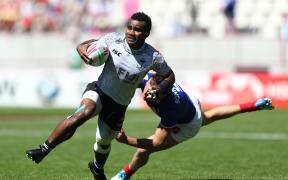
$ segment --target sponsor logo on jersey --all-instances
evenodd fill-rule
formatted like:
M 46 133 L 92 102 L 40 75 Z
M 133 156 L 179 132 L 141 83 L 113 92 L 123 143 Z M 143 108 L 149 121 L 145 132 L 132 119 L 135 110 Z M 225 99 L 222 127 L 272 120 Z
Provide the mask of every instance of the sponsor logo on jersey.
M 119 79 L 124 81 L 124 82 L 132 84 L 138 81 L 139 77 L 139 75 L 137 74 L 131 74 L 127 71 L 124 69 L 120 67 L 117 70 L 117 72 Z
M 121 53 L 115 49 L 114 49 L 111 51 L 119 57 L 123 54 Z
M 174 103 L 179 104 L 180 104 L 180 96 L 178 92 L 181 92 L 181 89 L 178 87 L 180 86 L 174 85 L 172 89 L 172 93 L 174 94 Z

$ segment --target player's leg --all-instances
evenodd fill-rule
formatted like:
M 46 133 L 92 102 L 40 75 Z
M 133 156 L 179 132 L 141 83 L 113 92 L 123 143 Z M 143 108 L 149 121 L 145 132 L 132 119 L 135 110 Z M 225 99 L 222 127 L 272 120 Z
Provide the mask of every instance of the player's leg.
M 46 141 L 41 145 L 39 149 L 35 149 L 29 150 L 26 151 L 26 155 L 36 163 L 40 163 L 45 156 L 53 149 L 59 144 L 66 140 L 67 140 L 72 137 L 78 127 L 81 125 L 91 117 L 96 107 L 94 102 L 89 99 L 84 99 L 81 104 L 81 105 L 73 115 L 68 117 L 59 123 Z
M 203 126 L 207 125 L 217 120 L 228 118 L 237 114 L 241 112 L 239 105 L 233 105 L 229 106 L 223 106 L 217 107 L 207 111 L 203 112 L 203 116 L 202 125 Z
M 102 109 L 100 115 L 99 113 L 98 125 L 96 133 L 96 141 L 94 145 L 94 149 L 95 155 L 94 160 L 90 161 L 88 165 L 95 179 L 105 180 L 106 178 L 104 174 L 104 166 L 109 155 L 111 147 L 111 141 L 115 138 L 122 127 L 127 106 L 121 105 L 117 103 L 112 99 L 103 93 L 99 92 L 101 95 L 102 105 Z
M 36 163 L 40 163 L 45 156 L 53 149 L 59 144 L 68 139 L 72 137 L 78 127 L 92 117 L 98 114 L 102 108 L 101 102 L 96 91 L 90 90 L 89 90 L 88 86 L 94 83 L 90 83 L 87 87 L 83 96 L 80 107 L 77 109 L 75 113 L 61 121 L 54 130 L 45 142 L 41 145 L 39 149 L 35 149 L 29 150 L 26 151 L 26 155 Z
M 152 153 L 151 151 L 139 148 L 138 148 L 136 152 L 134 154 L 132 158 L 131 162 L 124 166 L 124 168 L 114 176 L 111 180 L 129 180 L 132 175 L 140 168 L 144 166 L 148 162 L 150 154 Z M 151 136 L 146 139 L 151 139 L 151 141 L 154 137 L 154 135 Z
M 93 174 L 95 179 L 106 179 L 105 175 L 104 174 L 104 166 L 108 158 L 111 148 L 111 141 L 115 138 L 119 131 L 115 131 L 110 128 L 106 123 L 99 119 L 98 120 L 98 124 L 96 134 L 96 141 L 94 145 L 94 151 L 95 155 L 94 160 L 90 161 L 88 165 L 90 169 L 90 170 Z
M 150 154 L 168 149 L 178 144 L 178 142 L 174 140 L 171 136 L 172 135 L 168 135 L 163 145 L 161 145 L 161 147 L 156 150 L 150 150 L 138 148 L 133 157 L 131 161 L 129 166 L 130 170 L 134 171 L 134 172 L 138 170 L 140 168 L 144 166 L 148 162 Z M 154 134 L 153 136 L 150 136 L 149 139 L 153 139 L 154 138 Z M 156 131 L 159 129 L 158 127 Z
M 228 118 L 238 114 L 241 113 L 247 112 L 260 110 L 265 109 L 269 109 L 267 110 L 273 109 L 272 102 L 271 100 L 267 98 L 263 98 L 256 101 L 246 103 L 237 105 L 224 106 L 220 106 L 207 111 L 203 112 L 203 119 L 202 126 L 208 125 L 209 124 L 215 121 Z
M 91 118 L 94 113 L 94 111 L 96 107 L 96 105 L 94 101 L 90 99 L 83 99 L 80 106 L 74 114 L 68 117 L 58 124 L 58 125 L 49 137 L 48 141 L 51 145 L 55 146 L 72 137 L 78 127 L 80 126 L 89 119 Z
M 178 144 L 178 142 L 173 139 L 169 134 L 168 137 L 166 139 L 164 144 L 159 149 L 155 150 L 150 150 L 138 148 L 136 152 L 135 152 L 131 161 L 131 162 L 124 166 L 124 167 L 118 174 L 114 176 L 111 180 L 129 180 L 132 175 L 139 169 L 147 164 L 149 160 L 149 158 L 152 153 L 168 149 Z M 155 135 L 153 135 L 147 138 L 148 139 L 153 139 Z M 157 133 L 157 131 L 161 129 L 157 128 L 155 132 L 156 135 Z

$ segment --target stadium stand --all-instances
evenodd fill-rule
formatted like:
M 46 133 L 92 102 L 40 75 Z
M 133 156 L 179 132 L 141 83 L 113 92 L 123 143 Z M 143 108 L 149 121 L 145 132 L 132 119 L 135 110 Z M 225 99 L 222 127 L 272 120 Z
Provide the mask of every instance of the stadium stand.
M 70 51 L 82 40 L 91 37 L 98 37 L 103 33 L 111 31 L 123 31 L 127 20 L 127 7 L 133 6 L 134 10 L 144 11 L 153 18 L 153 30 L 150 38 L 175 66 L 182 68 L 186 68 L 188 64 L 195 68 L 214 70 L 232 70 L 239 66 L 267 66 L 270 71 L 285 71 L 287 60 L 286 54 L 287 48 L 281 33 L 286 25 L 285 17 L 288 13 L 288 0 L 237 0 L 235 8 L 235 34 L 227 34 L 227 26 L 228 22 L 223 13 L 223 4 L 225 0 L 139 0 L 135 1 L 123 0 L 67 0 L 63 1 L 57 0 L 1 0 L 0 5 L 0 45 L 1 49 L 0 58 L 0 67 L 15 66 L 24 67 L 29 60 L 29 66 L 41 67 L 44 63 L 47 67 L 71 67 L 67 65 L 72 62 L 68 59 L 76 55 L 69 55 Z M 18 54 L 12 53 L 12 48 L 18 50 Z M 179 51 L 189 52 L 183 55 Z M 27 49 L 32 50 L 27 54 Z

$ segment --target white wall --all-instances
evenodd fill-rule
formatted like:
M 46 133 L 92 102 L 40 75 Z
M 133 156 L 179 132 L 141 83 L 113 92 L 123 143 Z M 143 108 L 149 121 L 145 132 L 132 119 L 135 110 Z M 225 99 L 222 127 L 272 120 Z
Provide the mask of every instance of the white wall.
M 275 40 L 266 40 L 255 37 L 238 37 L 220 40 L 214 40 L 203 37 L 188 36 L 171 38 L 160 38 L 153 35 L 147 39 L 150 42 L 163 53 L 170 66 L 177 71 L 182 69 L 189 70 L 197 69 L 215 71 L 234 71 L 236 66 L 268 67 L 269 70 L 275 72 L 287 72 L 288 66 L 288 43 L 281 43 Z M 62 35 L 57 34 L 24 36 L 26 35 L 14 35 L 0 34 L 0 68 L 14 67 L 27 68 L 43 68 L 68 68 L 71 51 L 75 51 L 75 46 L 67 39 Z M 85 37 L 85 40 L 98 37 Z
M 39 70 L 35 69 L 24 69 L 26 70 L 8 68 L 0 71 L 0 107 L 49 107 L 72 108 L 80 105 L 82 94 L 85 89 L 87 84 L 98 79 L 101 71 L 101 68 L 92 67 L 85 70 L 74 70 L 52 69 L 43 69 Z M 137 91 L 135 97 L 129 107 L 130 108 L 140 108 L 141 104 L 139 101 L 141 97 L 139 95 L 141 91 Z

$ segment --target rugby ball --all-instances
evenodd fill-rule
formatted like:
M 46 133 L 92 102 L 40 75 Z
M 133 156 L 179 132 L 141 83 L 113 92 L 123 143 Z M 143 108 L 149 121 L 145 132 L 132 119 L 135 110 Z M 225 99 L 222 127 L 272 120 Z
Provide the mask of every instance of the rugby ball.
M 94 42 L 87 48 L 88 57 L 92 60 L 89 64 L 93 66 L 100 66 L 104 64 L 107 60 L 109 56 L 109 50 L 107 45 L 102 41 L 99 40 Z

